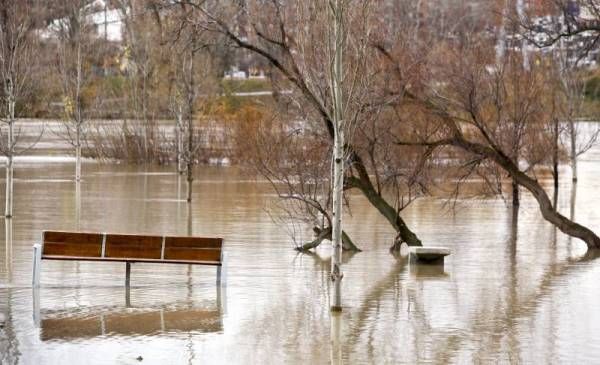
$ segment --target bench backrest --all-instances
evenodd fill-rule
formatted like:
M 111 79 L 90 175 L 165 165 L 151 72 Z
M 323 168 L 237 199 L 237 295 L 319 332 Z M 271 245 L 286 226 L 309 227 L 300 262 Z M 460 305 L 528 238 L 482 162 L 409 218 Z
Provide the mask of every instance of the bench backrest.
M 117 234 L 46 231 L 42 233 L 43 248 L 42 257 L 88 258 L 127 259 L 179 261 L 199 261 L 220 263 L 223 242 L 221 238 L 163 236 Z

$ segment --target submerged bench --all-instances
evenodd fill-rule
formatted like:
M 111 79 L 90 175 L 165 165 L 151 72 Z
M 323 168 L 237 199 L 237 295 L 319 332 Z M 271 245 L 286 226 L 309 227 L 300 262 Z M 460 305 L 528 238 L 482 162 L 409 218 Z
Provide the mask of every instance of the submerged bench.
M 126 262 L 126 285 L 128 286 L 130 282 L 131 263 L 151 263 L 209 265 L 217 267 L 217 283 L 226 284 L 226 257 L 223 251 L 223 238 L 137 235 L 123 234 L 89 233 L 52 231 L 43 231 L 42 236 L 42 244 L 34 244 L 33 286 L 38 287 L 40 282 L 41 260 L 99 261 L 104 262 Z
M 450 249 L 443 247 L 410 247 L 409 255 L 409 259 L 412 260 L 423 263 L 431 264 L 435 264 L 439 265 L 444 263 L 444 257 L 450 255 Z

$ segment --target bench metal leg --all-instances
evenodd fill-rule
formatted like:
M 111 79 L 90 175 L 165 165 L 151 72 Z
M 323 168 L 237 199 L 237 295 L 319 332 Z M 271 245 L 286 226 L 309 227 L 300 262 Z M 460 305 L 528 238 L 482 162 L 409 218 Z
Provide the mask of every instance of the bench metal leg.
M 131 298 L 130 287 L 127 285 L 125 288 L 125 304 L 127 308 L 130 308 L 131 306 Z
M 32 297 L 33 309 L 33 318 L 34 326 L 38 328 L 40 327 L 41 320 L 40 305 L 40 288 L 38 287 L 33 287 L 32 291 L 33 299 Z
M 225 286 L 217 285 L 216 290 L 217 288 L 217 305 L 220 311 L 223 315 L 227 314 L 227 287 Z
M 40 279 L 41 263 L 42 249 L 42 245 L 40 244 L 34 244 L 33 247 L 33 265 L 32 282 L 32 286 L 35 288 L 40 286 Z
M 125 283 L 126 287 L 129 287 L 130 285 L 130 280 L 131 268 L 131 264 L 130 262 L 126 262 L 126 274 Z
M 221 262 L 221 266 L 217 266 L 217 285 L 224 286 L 228 285 L 227 284 L 227 254 L 223 252 L 222 255 Z

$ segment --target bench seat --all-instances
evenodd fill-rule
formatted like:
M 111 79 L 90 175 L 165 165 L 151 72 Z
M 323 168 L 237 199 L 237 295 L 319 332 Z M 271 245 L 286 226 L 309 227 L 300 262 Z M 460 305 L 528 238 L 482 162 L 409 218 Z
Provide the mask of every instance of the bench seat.
M 179 260 L 144 259 L 134 258 L 115 258 L 107 257 L 101 258 L 91 257 L 63 256 L 43 255 L 42 259 L 46 260 L 81 261 L 92 261 L 99 262 L 103 261 L 112 262 L 120 262 L 143 263 L 163 263 L 182 264 L 186 264 L 193 265 L 191 264 L 204 265 L 221 266 L 222 262 L 210 261 Z
M 43 231 L 42 236 L 42 243 L 34 245 L 33 285 L 38 287 L 42 260 L 88 261 L 103 262 L 126 262 L 126 285 L 129 285 L 131 263 L 148 263 L 202 265 L 217 266 L 217 282 L 223 284 L 222 271 L 225 261 L 222 238 L 175 236 L 138 235 L 55 231 Z

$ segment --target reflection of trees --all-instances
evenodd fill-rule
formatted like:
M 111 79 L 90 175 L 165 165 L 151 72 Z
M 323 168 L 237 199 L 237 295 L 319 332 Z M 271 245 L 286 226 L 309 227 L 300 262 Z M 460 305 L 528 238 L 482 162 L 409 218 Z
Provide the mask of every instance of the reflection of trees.
M 443 341 L 437 342 L 438 346 L 433 353 L 434 362 L 447 363 L 451 361 L 452 356 L 458 352 L 463 342 L 475 338 L 483 340 L 478 347 L 478 351 L 474 354 L 474 358 L 479 360 L 489 358 L 491 354 L 498 354 L 502 345 L 502 339 L 508 336 L 508 342 L 509 350 L 507 356 L 519 356 L 519 341 L 513 328 L 519 324 L 521 319 L 535 315 L 543 299 L 551 295 L 557 281 L 562 281 L 568 275 L 572 275 L 587 268 L 579 264 L 600 258 L 600 252 L 589 250 L 584 256 L 562 262 L 557 262 L 555 256 L 545 271 L 535 291 L 530 295 L 520 298 L 518 294 L 518 287 L 516 253 L 518 221 L 518 212 L 513 212 L 511 226 L 511 233 L 507 247 L 511 253 L 509 261 L 510 265 L 506 285 L 509 289 L 507 299 L 499 295 L 495 305 L 491 308 L 487 306 L 474 316 L 474 319 L 469 329 L 449 336 Z M 511 357 L 511 361 L 518 360 Z M 556 235 L 552 235 L 555 240 Z
M 504 294 L 492 296 L 493 302 L 480 304 L 480 308 L 466 321 L 466 326 L 460 330 L 454 329 L 435 328 L 428 314 L 418 287 L 423 279 L 417 278 L 416 287 L 407 284 L 404 291 L 400 290 L 400 278 L 408 266 L 402 258 L 384 278 L 375 283 L 365 296 L 366 298 L 347 320 L 344 344 L 344 349 L 350 353 L 357 351 L 365 352 L 371 359 L 376 357 L 372 344 L 383 334 L 373 326 L 380 326 L 382 321 L 373 321 L 379 314 L 379 308 L 390 301 L 389 293 L 393 290 L 396 297 L 390 300 L 397 306 L 407 302 L 411 310 L 408 327 L 401 331 L 410 331 L 411 341 L 403 344 L 407 353 L 413 354 L 415 362 L 425 356 L 434 363 L 451 363 L 457 361 L 455 357 L 463 351 L 470 352 L 473 361 L 490 360 L 499 360 L 521 361 L 520 337 L 518 327 L 523 324 L 523 320 L 537 315 L 542 305 L 549 305 L 550 316 L 541 316 L 542 320 L 549 321 L 545 327 L 554 328 L 552 321 L 556 318 L 556 308 L 547 298 L 560 289 L 556 284 L 563 282 L 565 278 L 586 271 L 589 266 L 581 264 L 600 258 L 600 253 L 589 251 L 582 257 L 560 261 L 556 255 L 559 245 L 554 241 L 548 256 L 548 260 L 538 282 L 530 291 L 525 292 L 518 276 L 531 269 L 526 266 L 519 266 L 519 225 L 519 212 L 516 208 L 509 215 L 507 224 L 510 228 L 510 233 L 505 244 L 506 261 L 505 276 L 501 287 L 505 289 Z M 405 319 L 396 317 L 402 312 L 400 308 L 394 308 L 395 318 L 389 319 L 395 323 L 399 323 Z M 525 232 L 540 238 L 547 225 L 539 230 Z M 467 343 L 477 342 L 476 350 L 470 351 Z M 554 227 L 550 234 L 551 240 L 558 240 Z M 552 360 L 552 351 L 545 355 L 547 360 Z M 549 348 L 555 347 L 553 343 L 548 343 Z M 403 291 L 407 297 L 401 299 Z M 395 341 L 392 337 L 386 341 Z
M 6 297 L 5 308 L 0 307 L 0 313 L 4 314 L 5 318 L 5 323 L 0 322 L 0 364 L 18 364 L 21 353 L 19 349 L 19 343 L 15 329 L 12 307 L 12 288 L 8 288 L 0 291 L 0 297 Z M 0 306 L 2 303 L 0 300 Z
M 0 298 L 6 298 L 5 308 L 2 308 L 3 301 L 0 301 L 0 317 L 4 317 L 4 322 L 0 322 L 0 364 L 14 364 L 18 363 L 21 354 L 18 348 L 19 344 L 15 331 L 12 307 L 12 289 L 8 288 L 4 290 L 0 290 Z M 12 218 L 5 218 L 5 267 L 7 275 L 7 281 L 10 285 L 12 281 L 12 263 L 13 241 L 13 227 Z
M 401 303 L 400 297 L 401 293 L 399 281 L 399 277 L 406 270 L 408 261 L 407 258 L 399 255 L 394 255 L 396 262 L 386 276 L 377 282 L 369 291 L 364 302 L 360 306 L 353 317 L 353 325 L 349 327 L 348 337 L 346 343 L 347 349 L 354 349 L 359 340 L 361 334 L 365 333 L 370 318 L 373 314 L 371 309 L 376 308 L 379 310 L 384 294 L 393 289 L 396 295 L 394 303 L 398 304 Z M 373 336 L 372 331 L 369 331 L 369 337 Z M 398 313 L 400 308 L 396 308 L 396 313 Z
M 5 266 L 7 278 L 6 278 L 8 283 L 12 283 L 12 277 L 13 269 L 12 265 L 13 255 L 13 227 L 12 218 L 5 218 Z

